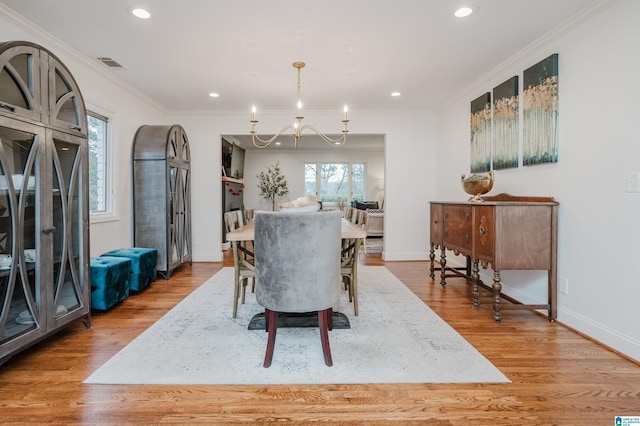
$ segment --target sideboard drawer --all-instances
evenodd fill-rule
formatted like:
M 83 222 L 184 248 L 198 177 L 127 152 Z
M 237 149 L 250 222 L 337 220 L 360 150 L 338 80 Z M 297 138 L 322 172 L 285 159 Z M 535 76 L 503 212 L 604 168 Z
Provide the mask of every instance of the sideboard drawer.
M 443 208 L 443 242 L 444 246 L 450 249 L 457 250 L 455 249 L 471 250 L 472 246 L 472 208 L 469 206 L 463 206 L 445 205 Z
M 475 209 L 475 220 L 473 233 L 475 244 L 475 251 L 478 258 L 482 258 L 485 260 L 491 261 L 494 259 L 495 251 L 496 229 L 495 224 L 495 206 L 480 206 Z
M 442 246 L 443 234 L 443 223 L 442 219 L 443 211 L 443 206 L 440 204 L 431 204 L 430 209 L 430 242 L 436 246 Z

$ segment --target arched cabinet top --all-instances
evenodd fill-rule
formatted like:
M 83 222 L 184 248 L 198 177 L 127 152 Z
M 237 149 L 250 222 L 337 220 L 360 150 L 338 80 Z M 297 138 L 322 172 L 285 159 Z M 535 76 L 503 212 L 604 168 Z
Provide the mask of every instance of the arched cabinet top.
M 0 114 L 34 121 L 73 134 L 87 135 L 86 107 L 80 90 L 72 74 L 56 55 L 45 48 L 32 42 L 20 41 L 0 42 Z
M 189 164 L 190 162 L 190 151 L 188 139 L 185 130 L 179 125 L 144 125 L 139 128 L 136 133 L 133 144 L 133 160 L 174 160 Z

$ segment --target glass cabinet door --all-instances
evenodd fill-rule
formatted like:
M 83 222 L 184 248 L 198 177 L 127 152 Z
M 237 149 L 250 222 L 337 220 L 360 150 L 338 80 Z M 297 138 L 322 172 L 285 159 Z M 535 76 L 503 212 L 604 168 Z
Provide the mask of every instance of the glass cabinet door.
M 35 339 L 44 333 L 44 296 L 37 284 L 41 278 L 41 271 L 37 264 L 39 258 L 37 251 L 40 245 L 39 234 L 36 229 L 38 212 L 40 211 L 39 199 L 40 184 L 36 167 L 41 156 L 40 149 L 42 145 L 39 141 L 45 138 L 43 129 L 25 124 L 11 128 L 6 125 L 12 120 L 4 121 L 0 119 L 0 305 L 0 347 L 22 344 L 27 341 Z
M 179 145 L 179 150 L 178 157 L 183 163 L 190 164 L 190 152 L 189 143 L 185 132 L 181 128 L 180 133 L 176 138 Z
M 169 164 L 168 201 L 169 245 L 169 250 L 168 257 L 170 264 L 179 263 L 181 259 L 180 255 L 181 251 L 180 236 L 180 207 L 179 168 L 175 165 Z
M 0 91 L 0 114 L 25 117 L 35 120 L 41 120 L 41 110 L 40 51 L 36 46 L 22 45 L 17 46 L 13 43 L 2 43 L 0 47 Z
M 181 168 L 181 184 L 180 188 L 181 198 L 181 213 L 180 217 L 181 223 L 181 235 L 182 246 L 181 251 L 183 260 L 191 260 L 191 250 L 192 246 L 191 241 L 191 224 L 189 212 L 190 210 L 190 189 L 191 179 L 190 168 Z
M 87 126 L 86 113 L 79 89 L 72 75 L 53 57 L 49 57 L 49 98 L 50 124 L 64 131 L 69 131 L 83 135 L 87 135 Z
M 84 245 L 87 244 L 84 223 L 88 220 L 84 215 L 83 203 L 86 202 L 81 192 L 82 182 L 85 178 L 82 173 L 83 166 L 86 156 L 83 150 L 82 139 L 60 133 L 55 131 L 52 138 L 53 146 L 51 153 L 51 174 L 52 190 L 49 194 L 52 208 L 51 223 L 47 223 L 41 231 L 52 236 L 51 256 L 53 268 L 53 286 L 51 294 L 53 309 L 49 316 L 56 322 L 64 318 L 66 314 L 85 307 L 87 301 L 83 300 L 84 288 L 87 284 L 83 271 L 83 261 Z
M 181 252 L 181 261 L 191 261 L 191 251 L 192 247 L 191 236 L 190 203 L 190 187 L 191 183 L 190 162 L 190 149 L 188 140 L 183 128 L 180 127 L 176 136 L 177 144 L 179 148 L 178 155 L 181 163 L 180 174 L 180 230 Z

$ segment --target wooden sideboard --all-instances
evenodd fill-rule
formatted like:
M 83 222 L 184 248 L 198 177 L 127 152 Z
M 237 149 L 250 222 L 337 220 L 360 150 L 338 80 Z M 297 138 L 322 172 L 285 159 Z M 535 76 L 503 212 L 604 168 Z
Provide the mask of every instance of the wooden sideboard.
M 557 314 L 557 243 L 558 203 L 552 197 L 524 197 L 502 194 L 495 196 L 484 196 L 482 202 L 450 202 L 430 201 L 430 242 L 431 278 L 435 280 L 435 249 L 441 249 L 440 266 L 442 287 L 446 286 L 447 269 L 445 250 L 451 250 L 457 255 L 465 255 L 471 264 L 470 275 L 456 272 L 467 277 L 473 285 L 473 309 L 479 308 L 479 287 L 483 285 L 479 277 L 479 265 L 486 269 L 490 265 L 494 272 L 492 289 L 493 305 L 493 315 L 496 322 L 501 322 L 503 309 L 542 309 L 547 310 L 549 321 L 555 321 Z M 503 295 L 500 274 L 504 270 L 548 270 L 548 303 L 536 305 L 520 303 Z M 503 304 L 501 299 L 507 299 L 515 303 Z

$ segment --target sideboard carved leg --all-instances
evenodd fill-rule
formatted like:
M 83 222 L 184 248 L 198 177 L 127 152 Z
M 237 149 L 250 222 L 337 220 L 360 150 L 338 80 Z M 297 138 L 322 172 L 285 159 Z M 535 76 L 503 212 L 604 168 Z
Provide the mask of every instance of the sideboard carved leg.
M 478 309 L 480 304 L 479 299 L 479 261 L 477 260 L 472 263 L 471 272 L 471 278 L 473 286 L 472 294 L 473 292 L 472 305 L 473 309 L 476 310 Z
M 501 323 L 502 312 L 501 314 L 502 307 L 500 295 L 502 286 L 501 285 L 500 271 L 494 271 L 493 285 L 494 297 L 494 311 L 493 315 L 497 323 Z
M 434 266 L 435 260 L 435 244 L 431 242 L 430 248 L 430 252 L 429 256 L 430 260 L 430 277 L 433 281 L 435 278 L 435 270 Z
M 441 267 L 441 282 L 440 282 L 443 288 L 446 287 L 446 255 L 445 248 L 441 246 L 441 257 L 440 261 Z

